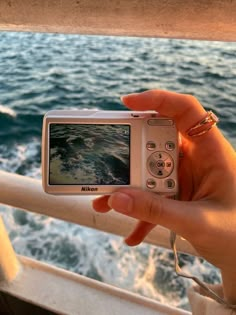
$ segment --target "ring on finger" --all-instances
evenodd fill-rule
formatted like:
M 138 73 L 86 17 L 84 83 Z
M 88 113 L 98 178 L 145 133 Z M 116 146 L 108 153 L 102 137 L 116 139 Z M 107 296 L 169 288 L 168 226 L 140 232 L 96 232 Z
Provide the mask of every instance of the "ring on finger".
M 190 137 L 195 137 L 200 136 L 206 133 L 214 126 L 219 122 L 219 118 L 211 111 L 207 111 L 207 113 L 205 117 L 198 122 L 193 126 L 187 130 L 187 135 Z

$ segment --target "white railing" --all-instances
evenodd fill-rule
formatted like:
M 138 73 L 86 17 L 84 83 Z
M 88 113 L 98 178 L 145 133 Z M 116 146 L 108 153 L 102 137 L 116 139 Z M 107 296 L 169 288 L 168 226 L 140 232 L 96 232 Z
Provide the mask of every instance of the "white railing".
M 23 31 L 48 32 L 112 35 L 121 35 L 153 37 L 178 38 L 231 41 L 235 41 L 236 37 L 236 1 L 228 0 L 217 0 L 213 1 L 201 0 L 164 0 L 84 0 L 80 1 L 74 0 L 0 0 L 0 30 Z
M 41 214 L 60 219 L 107 232 L 123 236 L 128 235 L 135 223 L 135 220 L 121 215 L 113 211 L 106 214 L 100 214 L 95 212 L 92 208 L 91 204 L 92 198 L 83 196 L 55 196 L 46 194 L 42 189 L 41 181 L 27 177 L 2 171 L 0 171 L 0 203 L 14 207 Z M 157 227 L 146 237 L 146 242 L 159 246 L 169 248 L 169 231 L 166 229 L 161 227 Z M 186 253 L 197 255 L 197 254 L 190 244 L 186 241 L 178 237 L 177 245 L 179 250 Z M 5 278 L 10 280 L 13 277 L 8 275 L 8 266 L 0 260 L 0 275 Z M 0 234 L 1 246 L 1 258 L 3 252 L 2 243 L 6 243 L 7 237 L 1 238 Z M 3 225 L 1 228 L 3 232 Z M 10 242 L 8 247 L 10 248 Z

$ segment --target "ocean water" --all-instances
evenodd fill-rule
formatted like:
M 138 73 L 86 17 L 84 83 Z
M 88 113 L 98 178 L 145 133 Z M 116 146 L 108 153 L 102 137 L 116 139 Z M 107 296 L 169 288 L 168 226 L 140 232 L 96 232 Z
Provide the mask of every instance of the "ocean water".
M 56 185 L 129 185 L 130 161 L 129 159 L 130 155 L 130 125 L 107 125 L 101 124 L 94 127 L 93 125 L 57 124 L 50 124 L 50 129 L 49 144 L 50 148 L 49 169 L 49 184 Z
M 120 95 L 156 88 L 194 94 L 207 109 L 212 109 L 220 118 L 219 127 L 232 144 L 236 147 L 236 43 L 207 42 L 178 40 L 88 36 L 49 34 L 11 33 L 1 32 L 0 40 L 0 169 L 41 179 L 40 166 L 42 116 L 50 109 L 124 109 L 120 99 Z M 135 248 L 130 248 L 124 245 L 122 238 L 44 216 L 37 215 L 1 205 L 0 210 L 17 253 L 35 258 L 84 275 L 148 296 L 164 303 L 187 308 L 186 289 L 192 282 L 176 277 L 173 269 L 173 256 L 170 251 L 143 244 Z M 201 259 L 185 255 L 180 256 L 181 267 L 209 282 L 217 282 L 221 279 L 218 270 Z

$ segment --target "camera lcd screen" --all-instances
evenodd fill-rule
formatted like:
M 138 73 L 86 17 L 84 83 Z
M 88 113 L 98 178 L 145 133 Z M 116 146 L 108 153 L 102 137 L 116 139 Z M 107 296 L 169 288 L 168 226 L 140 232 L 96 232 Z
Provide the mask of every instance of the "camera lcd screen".
M 65 124 L 51 123 L 49 126 L 49 185 L 130 185 L 130 125 L 116 124 Z

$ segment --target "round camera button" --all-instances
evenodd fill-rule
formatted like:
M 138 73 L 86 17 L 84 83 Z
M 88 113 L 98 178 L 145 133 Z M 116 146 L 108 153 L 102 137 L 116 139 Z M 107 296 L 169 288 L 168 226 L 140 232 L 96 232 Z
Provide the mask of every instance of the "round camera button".
M 158 160 L 157 163 L 157 168 L 159 169 L 163 169 L 165 166 L 165 162 L 162 160 Z
M 171 141 L 167 141 L 169 142 L 166 142 L 165 147 L 167 151 L 173 151 L 175 148 L 175 143 Z
M 156 146 L 155 142 L 151 141 L 148 141 L 146 145 L 146 148 L 150 151 L 155 150 Z
M 154 189 L 156 186 L 156 181 L 154 179 L 150 178 L 148 180 L 147 178 L 146 186 L 150 189 Z
M 175 186 L 175 181 L 172 179 L 167 179 L 165 182 L 165 184 L 166 188 L 171 189 L 173 189 Z
M 158 151 L 153 153 L 149 156 L 149 157 L 147 161 L 147 168 L 151 176 L 155 177 L 156 178 L 164 178 L 170 176 L 170 175 L 172 172 L 174 167 L 174 163 L 172 158 L 168 153 L 160 151 Z

